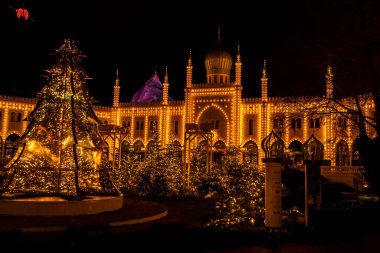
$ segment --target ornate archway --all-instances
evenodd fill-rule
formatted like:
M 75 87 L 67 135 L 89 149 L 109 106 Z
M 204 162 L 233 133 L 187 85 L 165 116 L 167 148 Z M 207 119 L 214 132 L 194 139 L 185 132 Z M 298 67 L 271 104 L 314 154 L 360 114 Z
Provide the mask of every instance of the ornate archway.
M 199 114 L 196 119 L 196 124 L 205 123 L 212 123 L 213 125 L 213 129 L 212 131 L 216 139 L 220 139 L 224 140 L 229 141 L 229 119 L 227 114 L 219 105 L 213 104 L 205 107 Z

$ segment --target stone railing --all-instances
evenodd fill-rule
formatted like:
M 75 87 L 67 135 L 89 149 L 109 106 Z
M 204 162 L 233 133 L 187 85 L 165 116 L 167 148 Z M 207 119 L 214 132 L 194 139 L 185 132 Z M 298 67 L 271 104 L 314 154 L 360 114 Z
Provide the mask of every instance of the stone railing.
M 321 176 L 323 176 L 332 182 L 336 182 L 343 183 L 351 187 L 356 190 L 361 191 L 365 190 L 364 189 L 364 184 L 363 167 L 361 166 L 321 166 L 320 168 L 321 172 Z

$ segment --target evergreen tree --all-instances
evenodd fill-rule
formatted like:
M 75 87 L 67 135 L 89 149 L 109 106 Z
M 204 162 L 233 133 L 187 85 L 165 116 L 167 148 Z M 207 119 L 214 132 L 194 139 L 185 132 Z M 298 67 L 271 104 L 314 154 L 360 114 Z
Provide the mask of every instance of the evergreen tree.
M 29 124 L 19 143 L 23 144 L 14 158 L 8 165 L 8 177 L 1 187 L 2 193 L 13 194 L 32 194 L 76 196 L 84 194 L 118 194 L 111 181 L 108 172 L 111 167 L 103 153 L 103 147 L 106 145 L 99 134 L 97 126 L 99 122 L 92 108 L 86 84 L 86 75 L 80 64 L 82 55 L 72 40 L 65 39 L 61 47 L 54 52 L 57 58 L 57 63 L 47 70 L 48 75 L 47 84 L 39 93 L 39 99 L 34 109 L 27 118 Z
M 264 219 L 264 184 L 265 180 L 264 176 L 264 172 L 254 168 L 254 164 L 250 163 L 248 159 L 241 164 L 239 161 L 239 150 L 235 147 L 230 147 L 227 151 L 226 156 L 222 162 L 222 186 L 223 190 L 217 201 L 216 208 L 217 208 L 215 218 L 211 220 L 210 225 L 223 228 L 242 227 L 252 228 L 254 226 L 262 226 Z
M 161 143 L 156 125 L 154 126 L 153 133 L 153 138 L 148 144 L 146 156 L 143 162 L 140 163 L 137 168 L 137 172 L 132 174 L 137 177 L 131 180 L 135 182 L 133 183 L 136 187 L 137 194 L 141 196 L 161 197 L 177 195 L 183 192 L 183 177 L 181 168 L 182 166 L 180 159 L 172 154 L 168 156 L 168 152 L 173 152 L 173 150 L 166 150 L 161 147 Z

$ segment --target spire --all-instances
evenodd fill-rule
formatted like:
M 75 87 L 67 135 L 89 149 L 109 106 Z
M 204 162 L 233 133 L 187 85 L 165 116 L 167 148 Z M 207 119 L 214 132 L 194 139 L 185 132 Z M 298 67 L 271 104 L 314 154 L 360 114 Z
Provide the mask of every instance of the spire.
M 116 71 L 116 75 L 115 86 L 119 86 L 119 81 L 118 68 Z
M 166 70 L 164 79 L 164 83 L 168 83 L 168 66 L 166 66 Z
M 329 54 L 329 60 L 327 68 L 326 79 L 326 97 L 328 98 L 332 98 L 333 96 L 333 76 L 332 69 L 330 61 L 331 61 L 330 56 Z
M 189 52 L 189 56 L 188 63 L 186 69 L 186 86 L 187 88 L 191 87 L 192 83 L 192 68 L 193 70 L 192 61 L 192 53 L 191 48 Z
M 262 78 L 267 78 L 266 71 L 266 59 L 264 59 L 264 61 L 262 73 Z
M 238 44 L 237 51 L 237 62 L 240 62 L 241 61 L 240 50 L 240 44 Z
M 169 98 L 168 93 L 169 86 L 168 77 L 168 66 L 166 66 L 166 71 L 164 79 L 163 88 L 163 104 L 168 104 L 168 96 Z
M 119 105 L 120 91 L 119 81 L 118 68 L 116 71 L 116 78 L 114 86 L 113 106 L 116 107 L 120 106 Z
M 262 72 L 261 85 L 262 86 L 261 89 L 261 93 L 262 101 L 265 102 L 267 101 L 267 84 L 268 80 L 266 72 L 266 60 L 264 60 L 263 68 Z
M 191 47 L 189 51 L 188 65 L 188 66 L 192 66 L 192 56 Z
M 241 85 L 242 68 L 242 66 L 240 54 L 240 46 L 238 43 L 237 52 L 237 58 L 235 64 L 235 85 Z

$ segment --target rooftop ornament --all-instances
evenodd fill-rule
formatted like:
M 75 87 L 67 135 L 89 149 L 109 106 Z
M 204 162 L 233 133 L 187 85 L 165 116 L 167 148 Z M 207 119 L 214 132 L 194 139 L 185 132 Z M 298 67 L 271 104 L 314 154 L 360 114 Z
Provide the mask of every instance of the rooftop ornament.
M 305 160 L 323 160 L 323 153 L 324 147 L 322 143 L 318 140 L 316 139 L 314 135 L 310 135 L 312 136 L 303 144 L 303 148 Z
M 272 129 L 272 131 L 269 135 L 265 137 L 261 143 L 262 149 L 264 150 L 265 154 L 265 159 L 282 159 L 284 154 L 284 149 L 285 147 L 284 142 Z

